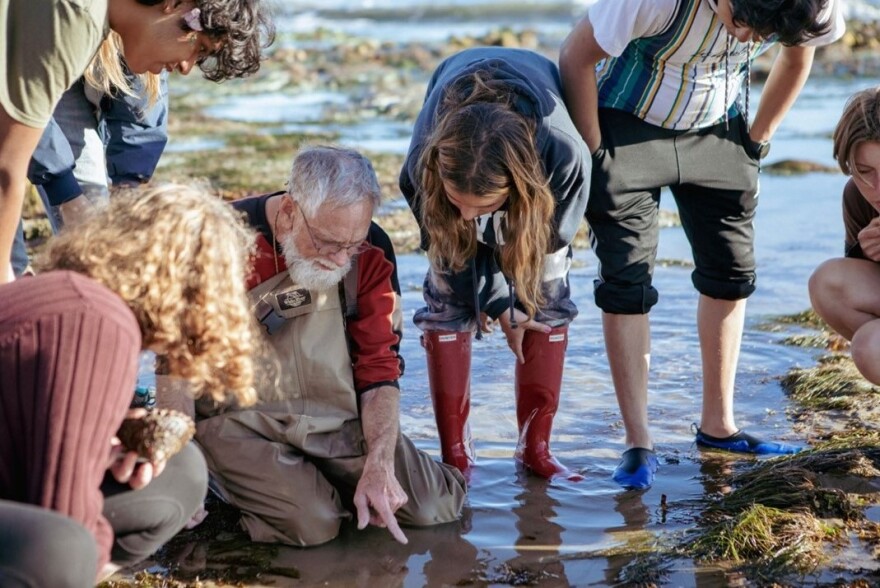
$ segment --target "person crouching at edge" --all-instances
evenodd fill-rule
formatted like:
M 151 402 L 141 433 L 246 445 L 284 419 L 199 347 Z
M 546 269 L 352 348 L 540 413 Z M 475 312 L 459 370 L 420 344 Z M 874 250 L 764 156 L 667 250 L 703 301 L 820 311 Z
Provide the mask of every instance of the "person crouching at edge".
M 836 332 L 851 342 L 851 354 L 856 366 L 864 377 L 876 385 L 880 385 L 880 283 L 880 86 L 857 92 L 849 99 L 833 135 L 833 155 L 844 173 L 851 176 L 843 191 L 842 202 L 845 237 L 844 257 L 827 260 L 816 269 L 809 280 L 809 292 L 813 308 Z
M 117 568 L 146 558 L 182 528 L 201 503 L 207 490 L 207 465 L 192 443 L 166 462 L 136 463 L 138 455 L 121 450 L 114 436 L 124 418 L 143 416 L 145 410 L 128 411 L 135 387 L 139 350 L 148 349 L 164 355 L 168 372 L 189 381 L 194 392 L 219 400 L 231 397 L 244 404 L 254 402 L 252 353 L 256 336 L 243 285 L 254 237 L 228 205 L 202 190 L 177 184 L 132 191 L 113 199 L 107 207 L 51 241 L 39 267 L 42 273 L 0 286 L 0 466 L 0 586 L 89 586 Z

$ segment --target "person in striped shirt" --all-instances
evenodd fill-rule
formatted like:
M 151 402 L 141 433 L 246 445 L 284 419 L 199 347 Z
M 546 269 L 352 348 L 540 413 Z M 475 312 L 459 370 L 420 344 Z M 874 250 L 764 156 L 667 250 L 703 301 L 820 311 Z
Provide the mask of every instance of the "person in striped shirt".
M 647 392 L 650 357 L 649 312 L 659 297 L 651 282 L 659 235 L 658 214 L 661 188 L 668 187 L 673 194 L 694 256 L 693 282 L 700 295 L 697 316 L 703 371 L 702 423 L 696 429 L 697 445 L 748 453 L 773 454 L 797 452 L 794 446 L 761 440 L 736 428 L 733 410 L 734 385 L 747 298 L 755 289 L 754 228 L 760 161 L 768 152 L 770 139 L 801 90 L 809 74 L 816 46 L 838 40 L 845 30 L 838 0 L 598 0 L 565 40 L 559 57 L 566 104 L 593 157 L 591 192 L 586 215 L 591 229 L 591 244 L 600 262 L 594 295 L 602 311 L 606 350 L 625 426 L 627 449 L 612 478 L 625 488 L 650 488 L 658 465 L 648 424 Z M 756 57 L 774 45 L 780 45 L 751 122 L 750 66 Z

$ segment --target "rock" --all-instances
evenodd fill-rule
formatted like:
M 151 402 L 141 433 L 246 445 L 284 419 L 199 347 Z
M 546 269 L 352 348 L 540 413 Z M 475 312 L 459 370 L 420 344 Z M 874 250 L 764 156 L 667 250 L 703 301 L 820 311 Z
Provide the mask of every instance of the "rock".
M 792 175 L 810 173 L 839 173 L 839 168 L 811 161 L 786 159 L 762 167 L 762 171 L 772 174 L 781 175 Z
M 167 460 L 181 450 L 192 438 L 195 432 L 194 422 L 186 415 L 177 411 L 165 409 L 159 409 L 150 412 L 142 418 L 124 420 L 117 434 L 124 447 L 135 452 L 147 461 L 154 462 Z

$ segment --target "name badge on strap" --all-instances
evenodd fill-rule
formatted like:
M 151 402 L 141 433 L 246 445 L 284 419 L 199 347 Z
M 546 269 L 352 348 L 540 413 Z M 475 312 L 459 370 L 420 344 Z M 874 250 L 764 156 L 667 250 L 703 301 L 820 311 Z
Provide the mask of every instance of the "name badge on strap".
M 322 292 L 314 291 L 292 284 L 290 284 L 285 287 L 273 291 L 266 299 L 272 306 L 275 312 L 283 318 L 288 319 L 314 312 L 319 309 L 320 304 L 323 299 Z
M 279 310 L 284 311 L 296 309 L 305 305 L 311 304 L 312 298 L 310 291 L 304 288 L 299 288 L 275 294 L 276 305 Z
M 287 320 L 308 312 L 313 308 L 314 298 L 312 292 L 305 288 L 297 287 L 290 284 L 288 276 L 279 276 L 263 285 L 267 290 L 255 297 L 253 309 L 257 319 L 270 335 L 274 334 L 285 324 Z M 289 285 L 279 287 L 286 279 Z

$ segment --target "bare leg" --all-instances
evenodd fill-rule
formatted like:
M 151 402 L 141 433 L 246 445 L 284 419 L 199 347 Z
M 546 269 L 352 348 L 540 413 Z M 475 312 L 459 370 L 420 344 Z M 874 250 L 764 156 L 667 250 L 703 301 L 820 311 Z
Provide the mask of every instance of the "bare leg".
M 700 337 L 703 374 L 703 404 L 700 429 L 695 439 L 698 446 L 743 453 L 780 455 L 798 453 L 801 447 L 777 442 L 763 440 L 738 430 L 734 419 L 733 406 L 736 372 L 743 329 L 746 305 L 746 299 L 731 301 L 701 296 L 698 311 L 698 328 Z
M 862 259 L 838 258 L 826 261 L 815 270 L 809 281 L 810 298 L 814 309 L 835 331 L 852 342 L 851 353 L 856 366 L 865 378 L 876 384 L 880 384 L 880 366 L 876 360 L 880 355 L 880 295 L 880 267 L 877 263 Z
M 880 356 L 880 319 L 876 319 L 866 323 L 856 331 L 852 341 L 851 350 L 852 357 L 860 373 L 868 380 L 876 385 L 880 385 L 880 366 L 877 361 Z
M 703 378 L 703 394 L 702 413 L 700 427 L 703 432 L 714 437 L 725 438 L 737 432 L 733 411 L 733 403 L 736 372 L 743 330 L 746 305 L 745 299 L 735 301 L 716 299 L 701 295 L 698 308 L 698 326 L 701 351 Z
M 837 258 L 822 263 L 814 272 L 809 281 L 810 298 L 814 309 L 833 329 L 848 340 L 852 340 L 856 331 L 868 322 L 880 318 L 880 295 L 880 267 L 877 263 L 863 259 Z
M 647 396 L 648 374 L 650 363 L 650 328 L 647 314 L 630 315 L 603 313 L 603 325 L 605 344 L 615 390 L 626 432 L 626 444 L 628 448 L 637 447 L 652 449 L 653 443 L 649 429 L 647 409 Z

